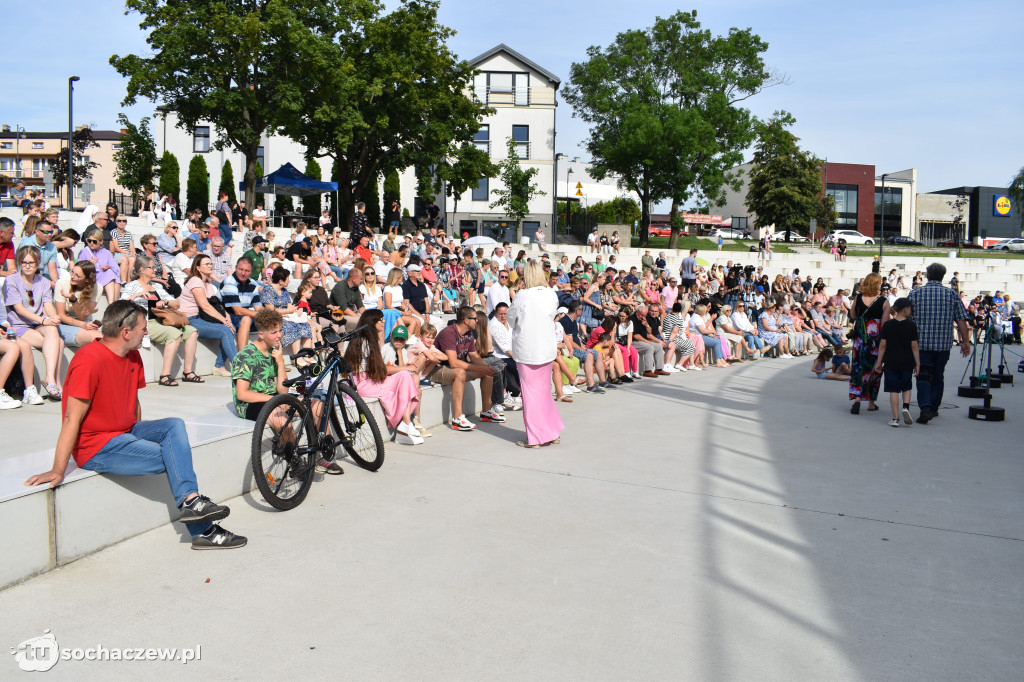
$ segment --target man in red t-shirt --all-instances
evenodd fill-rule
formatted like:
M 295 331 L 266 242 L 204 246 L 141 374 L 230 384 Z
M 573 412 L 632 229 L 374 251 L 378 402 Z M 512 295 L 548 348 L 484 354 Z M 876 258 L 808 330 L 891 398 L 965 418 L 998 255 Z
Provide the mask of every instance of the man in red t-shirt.
M 104 337 L 78 350 L 70 363 L 64 385 L 62 404 L 63 421 L 55 451 L 54 465 L 50 471 L 29 478 L 24 485 L 33 486 L 49 482 L 52 489 L 62 482 L 70 457 L 74 457 L 78 466 L 91 471 L 123 476 L 166 474 L 181 515 L 178 520 L 185 523 L 192 537 L 192 549 L 226 549 L 244 546 L 247 538 L 233 534 L 214 523 L 228 516 L 230 510 L 199 494 L 192 462 L 192 453 L 183 421 L 177 417 L 143 422 L 137 392 L 146 385 L 142 360 L 138 350 L 147 331 L 147 311 L 123 300 L 112 303 L 104 312 L 101 330 Z
M 17 271 L 15 264 L 15 251 L 13 245 L 14 221 L 6 217 L 0 217 L 0 276 L 4 277 L 15 274 Z

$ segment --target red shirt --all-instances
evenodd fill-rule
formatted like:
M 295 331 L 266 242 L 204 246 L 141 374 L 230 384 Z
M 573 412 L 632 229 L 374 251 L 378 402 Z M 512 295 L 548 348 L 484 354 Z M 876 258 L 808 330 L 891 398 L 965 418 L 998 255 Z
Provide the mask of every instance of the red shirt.
M 92 401 L 82 422 L 78 439 L 72 450 L 72 456 L 80 467 L 104 447 L 112 438 L 130 431 L 136 423 L 137 390 L 146 386 L 142 359 L 138 350 L 131 351 L 122 358 L 98 340 L 81 348 L 71 360 L 64 384 L 62 402 L 62 416 L 66 414 L 68 397 Z
M 358 257 L 362 258 L 369 264 L 373 262 L 373 251 L 368 248 L 358 245 L 354 250 Z
M 0 245 L 0 267 L 6 265 L 6 260 L 15 260 L 15 251 L 12 242 L 8 242 Z

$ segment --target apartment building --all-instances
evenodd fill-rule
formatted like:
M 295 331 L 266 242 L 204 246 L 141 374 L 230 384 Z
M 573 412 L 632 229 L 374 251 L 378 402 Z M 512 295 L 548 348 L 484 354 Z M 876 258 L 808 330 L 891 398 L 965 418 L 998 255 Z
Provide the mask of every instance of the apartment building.
M 67 132 L 36 132 L 23 130 L 20 126 L 3 125 L 0 129 L 0 174 L 2 186 L 0 193 L 6 197 L 17 178 L 23 180 L 28 188 L 40 193 L 44 192 L 44 173 L 49 164 L 66 148 Z M 115 165 L 112 154 L 120 148 L 120 140 L 124 131 L 104 130 L 91 130 L 96 145 L 88 150 L 83 159 L 99 164 L 91 172 L 91 182 L 95 187 L 90 194 L 89 203 L 101 205 L 107 202 L 111 190 L 126 192 L 115 181 Z M 80 207 L 84 202 L 82 189 L 75 190 L 75 205 Z M 58 190 L 61 200 L 50 197 L 51 203 L 62 206 L 63 190 Z

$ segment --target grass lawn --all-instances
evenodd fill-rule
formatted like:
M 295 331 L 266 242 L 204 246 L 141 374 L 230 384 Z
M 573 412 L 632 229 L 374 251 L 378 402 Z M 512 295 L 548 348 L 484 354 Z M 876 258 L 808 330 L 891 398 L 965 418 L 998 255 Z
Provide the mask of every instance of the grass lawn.
M 693 237 L 680 237 L 677 243 L 677 250 L 688 250 L 694 248 L 704 251 L 717 251 L 717 242 L 705 238 Z M 754 240 L 732 241 L 727 240 L 723 245 L 723 251 L 740 252 L 750 252 L 750 246 L 757 244 Z M 668 248 L 669 237 L 657 237 L 651 236 L 647 247 L 653 251 Z M 794 253 L 793 249 L 777 243 L 773 245 L 773 252 L 784 253 Z M 639 248 L 639 238 L 632 238 L 631 247 Z
M 885 249 L 884 255 L 894 257 L 903 255 L 933 257 L 946 257 L 952 248 L 939 249 L 924 247 L 908 247 L 897 250 Z M 1011 259 L 1024 258 L 1024 253 L 1020 253 L 997 251 L 991 251 L 979 249 L 964 249 L 960 251 L 960 258 L 984 258 Z M 849 249 L 846 255 L 858 257 L 871 257 L 878 254 L 877 248 L 870 250 L 859 250 Z

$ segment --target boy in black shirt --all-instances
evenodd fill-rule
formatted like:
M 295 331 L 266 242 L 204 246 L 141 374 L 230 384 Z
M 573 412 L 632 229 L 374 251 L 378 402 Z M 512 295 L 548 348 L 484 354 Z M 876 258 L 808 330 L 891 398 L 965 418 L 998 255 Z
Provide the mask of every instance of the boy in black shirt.
M 916 324 L 910 317 L 913 311 L 913 305 L 909 298 L 901 298 L 896 300 L 892 307 L 894 317 L 883 325 L 877 363 L 875 367 L 876 372 L 881 372 L 884 365 L 885 392 L 889 393 L 892 416 L 890 426 L 898 428 L 901 414 L 905 423 L 909 425 L 914 422 L 909 411 L 913 378 L 918 375 L 920 368 L 920 359 L 918 339 L 918 330 Z M 900 410 L 899 399 L 902 392 L 902 411 Z

